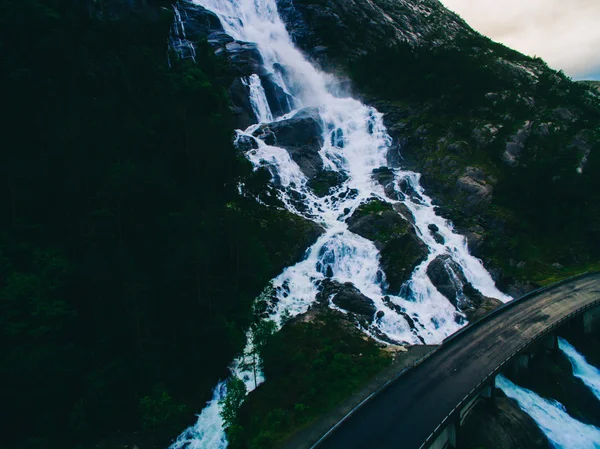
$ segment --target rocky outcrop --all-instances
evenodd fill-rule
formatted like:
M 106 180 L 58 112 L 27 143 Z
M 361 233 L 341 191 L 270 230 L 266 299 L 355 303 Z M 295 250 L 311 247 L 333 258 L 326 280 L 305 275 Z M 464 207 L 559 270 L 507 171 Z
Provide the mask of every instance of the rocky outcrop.
M 532 127 L 532 123 L 528 120 L 523 127 L 514 135 L 510 137 L 505 147 L 505 152 L 503 153 L 502 158 L 507 164 L 514 166 L 518 165 L 518 159 L 521 155 L 525 147 L 526 142 L 531 133 Z
M 542 278 L 546 268 L 556 261 L 556 255 L 566 253 L 565 246 L 586 248 L 584 255 L 574 253 L 561 262 L 564 266 L 583 267 L 597 259 L 597 232 L 558 234 L 553 238 L 537 231 L 546 223 L 559 221 L 570 224 L 569 229 L 588 229 L 587 223 L 596 222 L 597 210 L 596 188 L 588 182 L 581 196 L 569 193 L 572 186 L 585 183 L 586 174 L 594 171 L 597 131 L 592 139 L 580 139 L 580 131 L 599 129 L 598 95 L 549 68 L 538 58 L 529 58 L 477 35 L 461 20 L 444 9 L 439 2 L 410 0 L 277 0 L 280 12 L 294 40 L 303 51 L 327 69 L 353 77 L 353 90 L 366 102 L 385 114 L 384 121 L 394 142 L 388 156 L 389 166 L 407 168 L 422 174 L 421 184 L 459 232 L 466 232 L 470 247 L 495 274 L 496 279 L 526 280 L 525 276 Z M 514 270 L 506 263 L 517 252 L 521 261 L 533 253 L 541 255 L 534 270 Z M 390 198 L 402 199 L 391 181 L 390 172 L 375 173 Z M 544 200 L 551 190 L 571 195 L 572 200 L 554 204 Z M 546 204 L 533 214 L 524 197 L 537 204 Z M 578 168 L 583 177 L 573 180 Z M 407 66 L 415 68 L 409 77 Z M 449 72 L 461 74 L 450 79 Z M 514 236 L 527 234 L 520 240 Z M 580 219 L 582 214 L 592 217 Z
M 485 171 L 480 168 L 471 167 L 467 167 L 463 175 L 456 181 L 456 186 L 460 192 L 462 192 L 465 197 L 465 205 L 470 209 L 489 204 L 491 202 L 494 189 L 495 179 L 489 176 Z
M 265 143 L 286 149 L 292 158 L 309 179 L 315 178 L 323 169 L 323 161 L 319 153 L 324 141 L 324 126 L 316 108 L 305 108 L 298 112 L 291 118 L 272 123 L 262 125 L 254 132 L 254 136 L 262 139 Z
M 347 221 L 350 231 L 355 233 L 374 242 L 380 252 L 380 261 L 381 267 L 385 274 L 388 285 L 388 293 L 393 294 L 398 294 L 403 283 L 407 281 L 416 267 L 426 259 L 428 252 L 426 245 L 418 238 L 412 224 L 405 218 L 394 210 L 391 205 L 377 200 L 372 200 L 358 208 L 355 212 Z
M 316 174 L 313 178 L 309 180 L 308 185 L 318 197 L 322 197 L 331 194 L 332 190 L 342 185 L 348 178 L 344 173 L 329 170 L 325 170 Z
M 351 283 L 346 283 L 342 284 L 336 281 L 328 279 L 321 282 L 319 296 L 318 300 L 322 302 L 329 300 L 336 306 L 349 312 L 357 316 L 360 321 L 372 322 L 376 312 L 376 308 L 373 301 L 364 295 Z
M 440 255 L 433 260 L 429 265 L 427 269 L 427 274 L 429 278 L 438 291 L 443 295 L 459 310 L 465 313 L 469 321 L 473 321 L 480 318 L 494 309 L 501 306 L 503 303 L 497 299 L 485 297 L 471 285 L 465 276 L 463 271 L 459 264 L 453 260 L 449 255 Z
M 350 59 L 375 49 L 382 45 L 388 47 L 407 42 L 417 45 L 428 40 L 450 41 L 460 33 L 473 33 L 458 16 L 442 7 L 437 1 L 429 0 L 412 1 L 408 0 L 377 0 L 373 1 L 349 0 L 332 0 L 325 2 L 317 2 L 313 0 L 277 0 L 278 9 L 295 43 L 314 59 L 326 66 L 331 60 L 341 55 Z M 444 34 L 438 32 L 438 23 L 445 23 Z
M 256 44 L 237 40 L 225 33 L 218 16 L 200 5 L 185 1 L 181 1 L 174 4 L 175 18 L 171 33 L 170 46 L 182 59 L 195 59 L 197 47 L 205 41 L 214 49 L 215 54 L 221 57 L 225 62 L 227 76 L 231 78 L 231 85 L 229 89 L 229 96 L 234 116 L 234 126 L 238 129 L 244 129 L 258 121 L 254 113 L 249 98 L 249 89 L 245 79 L 250 76 L 255 74 L 259 76 L 271 110 L 276 118 L 290 111 L 294 100 L 274 81 L 272 72 L 266 68 L 262 57 Z

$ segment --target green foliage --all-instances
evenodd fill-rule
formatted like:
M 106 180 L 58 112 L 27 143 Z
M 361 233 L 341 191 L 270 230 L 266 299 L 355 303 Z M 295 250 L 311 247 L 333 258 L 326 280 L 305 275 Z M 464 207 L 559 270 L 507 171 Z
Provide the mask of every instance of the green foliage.
M 155 429 L 166 426 L 175 418 L 177 418 L 187 411 L 186 405 L 179 405 L 175 404 L 172 397 L 165 391 L 158 388 L 153 391 L 151 396 L 145 396 L 140 399 L 140 412 L 143 429 Z
M 585 270 L 600 261 L 600 197 L 595 174 L 600 169 L 599 144 L 600 104 L 587 85 L 573 82 L 561 72 L 554 71 L 538 58 L 529 58 L 481 36 L 471 35 L 440 46 L 382 45 L 362 56 L 347 58 L 340 53 L 337 61 L 351 76 L 360 91 L 385 101 L 382 109 L 389 108 L 390 129 L 402 130 L 396 136 L 403 141 L 402 154 L 406 163 L 423 174 L 423 186 L 443 205 L 447 215 L 463 230 L 482 225 L 487 231 L 480 255 L 510 279 L 524 279 L 545 282 Z M 457 189 L 457 181 L 468 167 L 479 167 L 495 178 L 492 204 L 473 204 L 468 194 Z M 527 140 L 518 165 L 510 166 L 501 160 L 507 143 L 526 122 L 533 123 L 534 131 Z M 487 143 L 476 140 L 473 133 L 489 124 L 496 128 L 497 135 Z M 576 173 L 584 155 L 574 142 L 584 139 L 590 146 L 591 151 L 582 174 Z M 548 124 L 549 133 L 538 132 L 536 126 Z M 578 117 L 574 120 L 559 118 L 564 112 Z M 558 262 L 567 268 L 560 271 L 551 266 Z M 527 268 L 517 268 L 518 261 L 526 261 Z M 450 143 L 460 145 L 451 150 Z M 533 77 L 524 68 L 536 73 Z
M 225 427 L 228 428 L 235 424 L 237 413 L 245 398 L 247 393 L 246 387 L 243 381 L 236 377 L 231 377 L 227 383 L 227 394 L 219 403 L 222 408 L 221 413 Z
M 2 415 L 5 430 L 0 437 L 0 446 L 8 449 L 90 447 L 105 439 L 144 430 L 152 445 L 163 446 L 194 419 L 193 413 L 201 409 L 230 360 L 243 349 L 245 331 L 253 321 L 252 300 L 284 266 L 296 262 L 311 241 L 309 225 L 297 216 L 259 205 L 252 197 L 240 197 L 236 185 L 247 178 L 253 195 L 264 190 L 269 179 L 253 172 L 232 146 L 232 124 L 226 90 L 231 82 L 222 63 L 207 44 L 197 45 L 197 64 L 173 60 L 172 68 L 167 64 L 167 36 L 174 17 L 167 10 L 139 4 L 133 9 L 124 2 L 70 2 L 59 0 L 9 0 L 0 4 L 0 27 L 3 61 L 0 71 L 0 91 L 7 111 L 0 164 L 0 268 L 0 403 L 11 404 L 11 412 Z
M 436 100 L 455 109 L 465 109 L 478 103 L 486 92 L 511 88 L 516 86 L 510 76 L 505 76 L 503 67 L 497 63 L 497 54 L 484 51 L 476 47 L 486 45 L 485 39 L 479 36 L 467 36 L 454 41 L 452 46 L 447 45 L 437 46 L 414 46 L 408 43 L 391 47 L 381 47 L 349 63 L 349 70 L 353 80 L 361 87 L 386 99 L 405 98 L 429 101 Z
M 260 352 L 264 362 L 264 372 L 268 381 L 251 393 L 240 409 L 236 421 L 235 438 L 230 440 L 232 448 L 267 449 L 275 447 L 288 436 L 330 409 L 354 392 L 372 376 L 390 363 L 390 359 L 371 341 L 365 341 L 352 325 L 333 312 L 323 311 L 313 322 L 291 322 L 279 332 L 271 336 Z
M 358 218 L 369 215 L 392 210 L 392 206 L 388 203 L 378 200 L 371 200 L 360 205 L 356 210 L 352 217 L 354 218 Z

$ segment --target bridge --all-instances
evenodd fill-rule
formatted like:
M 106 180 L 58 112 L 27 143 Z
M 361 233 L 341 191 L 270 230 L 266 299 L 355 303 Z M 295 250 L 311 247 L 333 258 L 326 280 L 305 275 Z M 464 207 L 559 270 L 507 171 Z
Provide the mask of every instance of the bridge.
M 468 413 L 482 397 L 491 397 L 494 393 L 494 379 L 499 372 L 508 368 L 517 369 L 526 367 L 528 359 L 527 352 L 538 345 L 556 346 L 554 332 L 558 327 L 577 319 L 589 332 L 600 320 L 600 282 L 600 273 L 591 273 L 569 279 L 531 293 L 507 304 L 468 326 L 447 339 L 433 351 L 415 365 L 401 373 L 350 413 L 312 447 L 316 449 L 442 449 L 456 446 L 457 434 Z

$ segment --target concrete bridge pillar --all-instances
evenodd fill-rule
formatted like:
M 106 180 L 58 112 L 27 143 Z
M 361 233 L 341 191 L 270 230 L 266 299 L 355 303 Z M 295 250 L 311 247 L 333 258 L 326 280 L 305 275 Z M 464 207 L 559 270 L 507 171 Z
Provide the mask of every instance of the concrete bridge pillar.
M 544 348 L 547 352 L 554 352 L 558 350 L 558 336 L 555 334 L 553 334 L 549 336 L 544 338 L 541 343 Z
M 524 353 L 525 354 L 520 354 L 514 357 L 514 359 L 512 360 L 510 368 L 514 375 L 519 375 L 528 370 L 531 358 L 531 355 Z
M 583 314 L 583 329 L 585 334 L 590 334 L 598 332 L 600 329 L 600 307 L 596 307 L 588 311 Z

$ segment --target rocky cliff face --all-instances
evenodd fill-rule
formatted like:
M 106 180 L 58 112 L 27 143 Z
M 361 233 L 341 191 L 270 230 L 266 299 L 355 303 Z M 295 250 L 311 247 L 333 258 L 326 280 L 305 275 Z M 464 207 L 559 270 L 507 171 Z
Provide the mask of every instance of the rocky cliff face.
M 471 35 L 475 33 L 455 14 L 442 7 L 437 0 L 414 1 L 400 0 L 335 0 L 325 1 L 303 0 L 278 0 L 279 12 L 288 25 L 291 34 L 297 44 L 302 48 L 315 60 L 327 65 L 341 53 L 347 58 L 353 58 L 375 50 L 382 46 L 391 47 L 407 43 L 418 46 L 427 43 L 444 46 L 460 35 Z
M 574 83 L 562 74 L 551 69 L 540 59 L 527 57 L 491 41 L 475 32 L 455 14 L 445 9 L 438 1 L 343 0 L 278 0 L 278 6 L 297 45 L 324 68 L 351 78 L 353 90 L 386 114 L 386 123 L 399 151 L 389 159 L 423 173 L 423 184 L 440 204 L 439 211 L 453 221 L 468 238 L 471 250 L 484 259 L 511 294 L 519 295 L 531 288 L 524 281 L 549 281 L 583 270 L 598 260 L 600 249 L 600 199 L 592 173 L 599 168 L 600 110 L 598 93 L 586 85 Z

